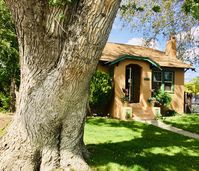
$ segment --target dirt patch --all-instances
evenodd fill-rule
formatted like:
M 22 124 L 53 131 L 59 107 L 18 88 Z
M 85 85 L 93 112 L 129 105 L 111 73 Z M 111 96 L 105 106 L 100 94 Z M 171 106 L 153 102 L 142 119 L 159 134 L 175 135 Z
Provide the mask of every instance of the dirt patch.
M 12 120 L 13 116 L 12 114 L 0 114 L 0 129 L 4 129 L 10 122 Z

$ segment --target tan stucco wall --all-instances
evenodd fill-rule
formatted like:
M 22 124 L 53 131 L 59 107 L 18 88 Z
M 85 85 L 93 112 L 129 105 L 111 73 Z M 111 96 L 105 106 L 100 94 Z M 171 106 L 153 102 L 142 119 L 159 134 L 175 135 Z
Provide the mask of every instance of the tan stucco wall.
M 179 113 L 183 113 L 184 111 L 184 69 L 175 69 L 174 72 L 175 70 L 174 81 L 174 92 L 175 93 L 171 94 L 172 98 L 172 103 L 171 105 L 172 109 L 173 109 Z
M 114 95 L 112 105 L 110 105 L 110 113 L 112 117 L 121 119 L 125 117 L 123 116 L 122 115 L 122 108 L 124 105 L 121 100 L 124 94 L 123 93 L 122 89 L 125 88 L 125 74 L 126 66 L 130 64 L 136 64 L 140 66 L 141 68 L 140 95 L 140 102 L 138 103 L 129 103 L 128 106 L 133 108 L 132 109 L 133 115 L 134 117 L 138 117 L 144 119 L 154 119 L 155 117 L 154 111 L 152 106 L 149 102 L 148 104 L 148 100 L 151 96 L 152 84 L 152 71 L 150 67 L 149 63 L 143 61 L 131 60 L 126 60 L 121 62 L 114 66 L 114 75 L 113 79 L 114 91 Z M 182 69 L 172 69 L 175 73 L 174 80 L 175 78 L 174 85 L 174 93 L 171 93 L 172 98 L 172 102 L 171 107 L 179 113 L 183 113 L 184 109 L 184 70 Z M 109 71 L 108 67 L 106 66 L 102 66 L 100 63 L 97 68 L 101 71 L 108 73 Z
M 108 66 L 105 66 L 101 64 L 103 63 L 98 63 L 97 68 L 97 70 L 107 73 L 109 73 L 109 69 Z
M 150 119 L 154 118 L 153 109 L 152 107 L 147 101 L 151 95 L 151 71 L 150 67 L 148 63 L 142 61 L 130 60 L 125 60 L 116 65 L 114 69 L 114 82 L 115 90 L 113 108 L 112 106 L 111 112 L 112 116 L 116 118 L 124 118 L 124 116 L 122 116 L 121 109 L 124 105 L 121 100 L 123 96 L 122 88 L 125 88 L 125 74 L 126 66 L 130 64 L 136 64 L 140 66 L 141 68 L 141 72 L 140 91 L 140 102 L 138 103 L 129 103 L 128 106 L 132 107 L 133 115 L 134 115 L 141 118 Z M 144 78 L 150 78 L 150 80 L 144 80 Z

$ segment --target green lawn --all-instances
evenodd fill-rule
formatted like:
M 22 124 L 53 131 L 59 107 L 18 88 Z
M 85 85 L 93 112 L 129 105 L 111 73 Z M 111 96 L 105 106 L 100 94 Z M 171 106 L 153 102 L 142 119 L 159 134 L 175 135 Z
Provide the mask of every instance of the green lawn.
M 110 119 L 94 118 L 88 118 L 85 129 L 85 141 L 89 150 L 91 154 L 91 157 L 88 161 L 89 165 L 96 171 L 199 171 L 199 141 L 181 136 L 149 125 L 145 125 L 141 123 L 130 121 L 122 121 Z M 0 134 L 2 133 L 0 129 Z
M 166 117 L 162 120 L 166 123 L 179 128 L 199 134 L 199 114 L 185 114 L 187 115 L 183 114 L 185 115 L 178 115 L 171 117 Z
M 161 171 L 199 171 L 199 141 L 181 136 L 149 125 L 145 125 L 140 123 L 131 121 L 127 122 L 109 119 L 95 118 L 89 118 L 86 125 L 85 132 L 85 141 L 89 150 L 91 153 L 91 157 L 88 163 L 94 170 L 101 171 Z

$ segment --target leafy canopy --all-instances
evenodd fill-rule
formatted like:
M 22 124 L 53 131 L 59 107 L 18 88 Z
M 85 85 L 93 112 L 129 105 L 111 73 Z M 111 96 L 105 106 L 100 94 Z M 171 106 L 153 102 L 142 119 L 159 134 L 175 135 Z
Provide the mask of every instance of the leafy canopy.
M 199 7 L 199 0 L 156 0 L 158 1 L 150 0 L 123 0 L 119 13 L 119 16 L 123 22 L 124 26 L 128 26 L 134 32 L 139 33 L 146 41 L 145 46 L 149 47 L 152 44 L 150 43 L 159 40 L 157 39 L 168 38 L 171 33 L 175 33 L 178 42 L 177 43 L 178 58 L 194 63 L 199 62 L 199 54 L 193 49 L 198 48 L 199 44 L 198 45 L 199 40 L 195 36 L 197 29 L 198 25 Z M 188 53 L 188 48 L 193 53 Z
M 186 14 L 191 14 L 195 19 L 199 20 L 199 0 L 185 0 L 184 4 L 183 5 L 183 10 L 184 10 Z
M 17 83 L 18 81 L 19 83 L 19 61 L 18 44 L 14 25 L 11 19 L 11 16 L 9 10 L 7 9 L 3 0 L 0 0 L 0 51 L 0 108 L 2 107 L 7 109 L 8 108 L 9 98 L 9 93 L 10 89 L 11 79 L 15 79 Z
M 197 77 L 193 79 L 189 82 L 185 84 L 186 91 L 190 93 L 192 93 L 199 94 L 199 77 Z

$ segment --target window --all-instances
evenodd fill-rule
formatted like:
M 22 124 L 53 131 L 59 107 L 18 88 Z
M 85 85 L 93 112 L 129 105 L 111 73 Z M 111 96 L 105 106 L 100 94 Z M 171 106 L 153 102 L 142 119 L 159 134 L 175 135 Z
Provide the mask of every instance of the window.
M 173 91 L 173 81 L 174 83 L 173 76 L 173 72 L 169 71 L 165 71 L 164 74 L 164 91 L 170 92 Z
M 161 71 L 154 71 L 153 76 L 153 87 L 152 85 L 153 89 L 158 90 L 161 88 L 162 82 L 162 75 Z
M 161 89 L 167 92 L 173 92 L 174 76 L 174 72 L 172 71 L 166 70 L 162 70 L 164 71 L 153 71 L 153 76 L 152 89 L 157 90 Z

